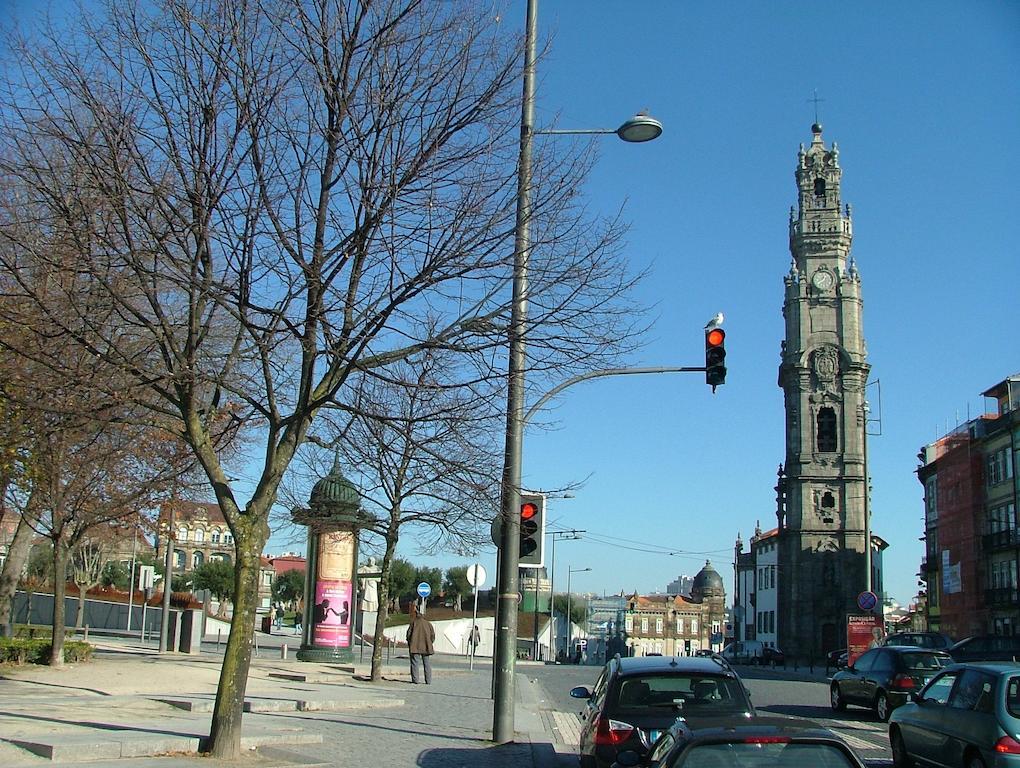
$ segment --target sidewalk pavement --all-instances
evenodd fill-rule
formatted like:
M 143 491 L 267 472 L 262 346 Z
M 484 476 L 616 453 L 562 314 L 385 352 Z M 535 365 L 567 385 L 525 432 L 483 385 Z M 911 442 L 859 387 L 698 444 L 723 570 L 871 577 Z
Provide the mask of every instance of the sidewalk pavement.
M 250 666 L 241 741 L 248 754 L 240 763 L 197 756 L 208 731 L 222 657 L 212 645 L 198 655 L 160 654 L 136 641 L 115 638 L 99 640 L 94 661 L 57 670 L 41 666 L 0 667 L 0 767 L 13 768 L 59 764 L 99 768 L 213 766 L 408 766 L 451 768 L 455 766 L 553 768 L 576 764 L 576 756 L 546 726 L 554 720 L 540 709 L 541 691 L 521 675 L 516 675 L 515 743 L 499 746 L 491 744 L 492 706 L 490 695 L 491 663 L 477 659 L 473 671 L 464 657 L 433 656 L 433 685 L 411 685 L 406 655 L 394 654 L 385 665 L 383 682 L 370 683 L 368 662 L 346 667 L 281 658 L 280 649 L 263 647 Z

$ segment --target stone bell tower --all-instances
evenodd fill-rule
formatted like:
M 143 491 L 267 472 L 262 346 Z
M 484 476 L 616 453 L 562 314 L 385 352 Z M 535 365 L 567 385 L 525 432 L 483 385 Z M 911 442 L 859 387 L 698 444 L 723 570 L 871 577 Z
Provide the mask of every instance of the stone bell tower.
M 815 657 L 845 645 L 846 615 L 855 612 L 856 596 L 865 589 L 865 431 L 864 392 L 869 372 L 862 326 L 861 282 L 851 254 L 852 230 L 850 206 L 841 204 L 841 170 L 836 142 L 828 149 L 822 139 L 822 125 L 812 125 L 813 140 L 806 150 L 801 144 L 795 172 L 799 204 L 790 211 L 789 240 L 792 262 L 786 278 L 783 310 L 785 328 L 778 382 L 784 391 L 786 418 L 786 458 L 777 489 L 779 538 L 778 644 L 786 654 L 802 658 Z

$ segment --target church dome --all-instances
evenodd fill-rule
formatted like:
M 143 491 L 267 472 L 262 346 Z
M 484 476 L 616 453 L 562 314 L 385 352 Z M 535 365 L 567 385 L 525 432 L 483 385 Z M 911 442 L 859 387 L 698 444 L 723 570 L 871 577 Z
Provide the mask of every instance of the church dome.
M 707 559 L 705 565 L 694 578 L 691 591 L 692 597 L 697 598 L 712 596 L 720 596 L 725 594 L 722 578 Z

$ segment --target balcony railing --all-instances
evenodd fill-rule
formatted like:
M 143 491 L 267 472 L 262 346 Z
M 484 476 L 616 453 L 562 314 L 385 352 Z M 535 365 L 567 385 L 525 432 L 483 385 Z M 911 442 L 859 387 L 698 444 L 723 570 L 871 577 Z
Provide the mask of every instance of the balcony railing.
M 1010 548 L 1020 546 L 1020 531 L 1015 528 L 987 534 L 982 537 L 982 545 L 985 551 L 992 551 Z
M 1014 607 L 1020 600 L 1020 590 L 1015 587 L 994 588 L 985 590 L 985 602 L 987 607 Z

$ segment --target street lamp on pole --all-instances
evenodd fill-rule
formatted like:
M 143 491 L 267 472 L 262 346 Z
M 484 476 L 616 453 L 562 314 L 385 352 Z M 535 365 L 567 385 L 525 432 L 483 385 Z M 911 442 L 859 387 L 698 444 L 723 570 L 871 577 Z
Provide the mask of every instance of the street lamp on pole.
M 519 520 L 517 512 L 520 503 L 524 417 L 525 328 L 527 315 L 528 265 L 530 246 L 532 147 L 534 134 L 535 66 L 537 50 L 537 0 L 528 0 L 526 22 L 521 122 L 518 169 L 511 315 L 508 334 L 508 374 L 506 428 L 501 503 L 503 522 L 497 585 L 497 639 L 494 656 L 493 742 L 508 743 L 514 739 L 514 678 L 518 621 L 519 557 Z M 661 123 L 648 115 L 638 114 L 614 131 L 605 130 L 579 131 L 549 130 L 541 133 L 613 133 L 626 142 L 645 142 L 656 138 L 663 132 Z
M 576 540 L 581 538 L 580 534 L 587 532 L 583 530 L 570 530 L 568 531 L 555 531 L 549 532 L 551 539 L 550 591 L 550 629 L 553 646 L 558 646 L 556 629 L 555 628 L 555 608 L 554 604 L 555 592 L 554 588 L 555 584 L 554 580 L 555 574 L 555 543 L 557 539 L 570 540 Z M 554 647 L 553 652 L 554 659 L 556 654 L 556 650 Z
M 569 656 L 572 645 L 572 627 L 573 625 L 571 613 L 571 597 L 570 578 L 573 573 L 587 572 L 593 570 L 589 567 L 576 569 L 568 567 L 568 578 L 567 601 L 567 652 Z

